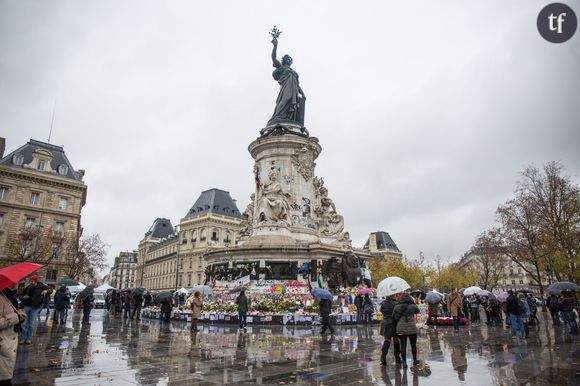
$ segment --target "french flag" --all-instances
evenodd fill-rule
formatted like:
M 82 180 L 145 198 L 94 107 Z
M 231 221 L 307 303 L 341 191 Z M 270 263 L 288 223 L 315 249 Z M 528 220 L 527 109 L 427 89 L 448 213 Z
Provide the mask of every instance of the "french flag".
M 256 190 L 257 189 L 259 191 L 261 186 L 261 182 L 259 174 L 259 172 L 258 171 L 255 175 Z

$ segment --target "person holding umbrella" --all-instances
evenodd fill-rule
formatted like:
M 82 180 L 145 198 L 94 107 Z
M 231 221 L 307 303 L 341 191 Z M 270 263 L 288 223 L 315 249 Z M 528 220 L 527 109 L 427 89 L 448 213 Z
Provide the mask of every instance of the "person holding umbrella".
M 387 364 L 386 359 L 391 343 L 394 343 L 394 349 L 395 363 L 399 364 L 402 363 L 400 356 L 400 344 L 395 332 L 396 326 L 392 318 L 394 308 L 397 303 L 396 295 L 391 295 L 386 297 L 381 304 L 380 308 L 383 318 L 380 328 L 380 333 L 384 338 L 381 353 L 381 365 L 386 366 Z
M 335 335 L 335 331 L 333 327 L 330 322 L 330 317 L 332 306 L 331 301 L 327 298 L 320 298 L 319 305 L 319 312 L 322 320 L 322 324 L 321 335 L 325 334 L 327 327 L 330 331 L 331 335 Z
M 236 299 L 235 303 L 238 307 L 238 316 L 240 327 L 240 329 L 244 328 L 244 332 L 246 330 L 247 322 L 247 312 L 249 308 L 249 301 L 245 295 L 245 291 L 243 290 L 242 290 Z
M 94 286 L 90 285 L 83 290 L 83 292 L 86 291 L 86 295 L 82 299 L 82 308 L 83 312 L 82 323 L 84 325 L 90 324 L 89 320 L 91 311 L 94 305 L 95 299 L 93 294 L 94 290 Z
M 0 293 L 0 356 L 2 359 L 0 362 L 0 384 L 5 385 L 11 385 L 11 381 L 16 360 L 18 341 L 17 337 L 20 330 L 20 323 L 24 321 L 26 317 L 26 313 L 22 310 L 18 310 L 18 302 L 16 295 L 17 282 L 5 288 Z
M 559 307 L 558 296 L 552 292 L 547 299 L 546 303 L 552 318 L 553 326 L 554 327 L 559 327 L 560 325 L 559 314 Z
M 163 322 L 170 322 L 171 314 L 173 307 L 174 303 L 172 293 L 169 291 L 162 291 L 156 295 L 155 301 L 160 304 L 160 320 Z
M 62 285 L 56 293 L 54 299 L 54 305 L 55 309 L 53 315 L 53 324 L 64 324 L 66 321 L 68 310 L 70 307 L 70 303 L 71 295 L 66 286 Z
M 561 292 L 562 297 L 559 301 L 559 309 L 563 320 L 565 325 L 568 325 L 571 333 L 577 335 L 578 333 L 578 326 L 575 317 L 574 312 L 575 302 L 575 298 L 571 290 L 566 289 Z
M 136 288 L 133 292 L 133 309 L 130 317 L 132 321 L 136 316 L 137 321 L 138 320 L 140 319 L 140 315 L 143 302 L 143 295 L 144 289 L 140 288 Z

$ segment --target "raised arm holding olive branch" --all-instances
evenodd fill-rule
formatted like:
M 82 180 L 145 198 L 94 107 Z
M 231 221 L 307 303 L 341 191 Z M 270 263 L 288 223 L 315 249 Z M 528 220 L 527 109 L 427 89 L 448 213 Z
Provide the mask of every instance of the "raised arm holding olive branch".
M 299 79 L 298 75 L 291 67 L 293 60 L 289 55 L 283 55 L 281 63 L 277 58 L 277 54 L 278 38 L 281 32 L 275 27 L 271 30 L 273 48 L 272 51 L 272 58 L 273 66 L 276 68 L 272 74 L 274 78 L 280 85 L 280 89 L 274 113 L 267 125 L 290 123 L 298 124 L 303 127 L 304 123 L 305 95 L 299 84 Z

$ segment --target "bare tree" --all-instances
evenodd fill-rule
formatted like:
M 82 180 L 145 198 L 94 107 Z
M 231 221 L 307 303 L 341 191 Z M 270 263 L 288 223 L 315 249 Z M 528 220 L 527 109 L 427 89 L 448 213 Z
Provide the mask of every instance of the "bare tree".
M 55 232 L 51 227 L 45 230 L 39 226 L 25 226 L 13 237 L 9 237 L 6 247 L 7 253 L 7 263 L 26 262 L 31 262 L 46 265 L 52 262 L 53 259 L 57 258 L 59 253 L 65 246 L 65 238 L 62 232 Z
M 498 221 L 501 225 L 497 241 L 497 248 L 532 277 L 532 279 L 538 284 L 540 292 L 543 296 L 544 291 L 541 279 L 541 274 L 546 266 L 546 258 L 547 254 L 543 241 L 542 229 L 533 206 L 533 200 L 526 194 L 519 192 L 516 197 L 499 206 L 496 212 Z
M 78 242 L 72 245 L 68 252 L 68 262 L 65 271 L 67 276 L 73 279 L 77 280 L 84 276 L 88 276 L 93 277 L 97 272 L 107 268 L 106 259 L 106 255 L 109 245 L 103 241 L 98 233 L 93 234 L 81 237 Z
M 472 252 L 474 253 L 477 266 L 477 273 L 478 283 L 482 288 L 490 290 L 497 287 L 500 280 L 503 274 L 505 263 L 505 257 L 500 246 L 501 234 L 499 229 L 495 228 L 484 232 L 477 238 Z
M 549 162 L 544 166 L 542 171 L 534 166 L 527 167 L 522 173 L 522 178 L 518 183 L 517 192 L 529 198 L 531 207 L 539 224 L 542 229 L 544 246 L 547 252 L 546 268 L 550 269 L 560 281 L 564 279 L 576 282 L 580 277 L 578 270 L 580 255 L 580 187 L 572 182 L 569 176 L 564 175 L 565 168 L 558 162 Z

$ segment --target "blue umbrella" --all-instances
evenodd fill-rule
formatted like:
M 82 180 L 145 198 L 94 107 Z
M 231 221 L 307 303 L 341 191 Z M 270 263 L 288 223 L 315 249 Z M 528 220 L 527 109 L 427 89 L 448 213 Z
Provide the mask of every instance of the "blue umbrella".
M 333 296 L 328 290 L 319 288 L 313 288 L 311 291 L 312 295 L 317 298 L 322 299 L 327 299 L 332 301 L 333 300 Z

